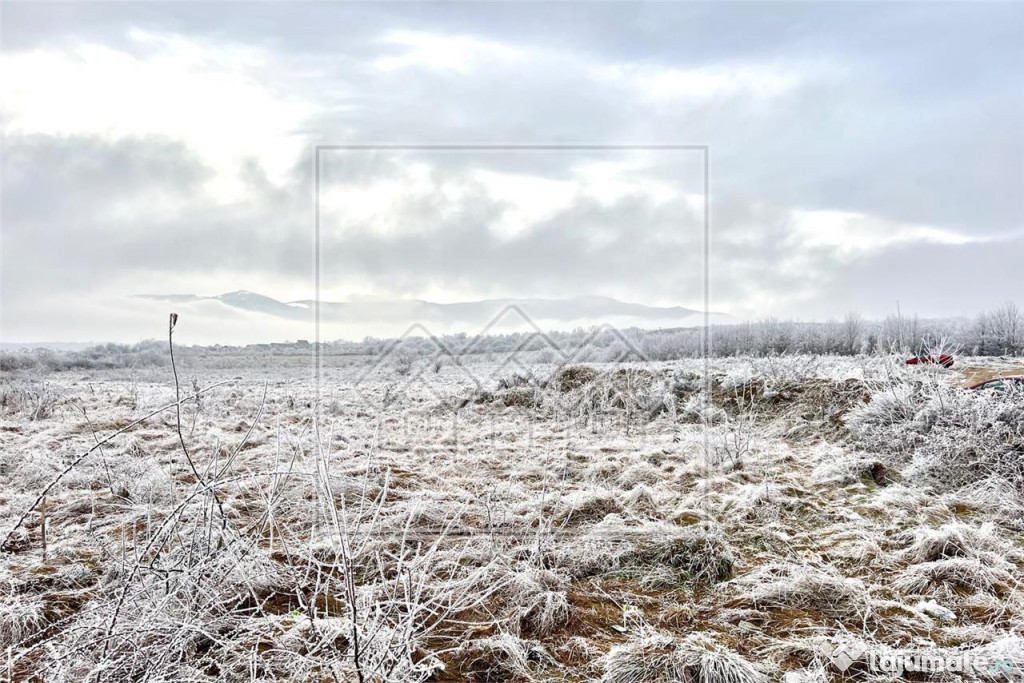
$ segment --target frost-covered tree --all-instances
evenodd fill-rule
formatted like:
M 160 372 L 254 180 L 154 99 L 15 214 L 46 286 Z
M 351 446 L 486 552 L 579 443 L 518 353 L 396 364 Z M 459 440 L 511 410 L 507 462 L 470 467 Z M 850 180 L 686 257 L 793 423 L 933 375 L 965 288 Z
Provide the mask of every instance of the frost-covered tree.
M 864 322 L 860 315 L 855 311 L 851 311 L 846 316 L 842 324 L 842 352 L 849 355 L 853 355 L 859 352 L 861 348 L 863 331 L 865 327 Z
M 975 345 L 979 354 L 984 355 L 1016 355 L 1024 352 L 1024 316 L 1016 303 L 1009 301 L 996 309 L 979 315 L 975 325 Z

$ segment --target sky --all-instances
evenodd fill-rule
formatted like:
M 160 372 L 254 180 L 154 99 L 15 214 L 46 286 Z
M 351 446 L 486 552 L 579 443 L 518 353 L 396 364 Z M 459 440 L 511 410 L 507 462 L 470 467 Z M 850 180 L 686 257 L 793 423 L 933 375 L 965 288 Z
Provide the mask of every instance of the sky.
M 164 334 L 168 304 L 132 295 L 253 291 L 286 301 L 314 298 L 314 219 L 320 210 L 321 298 L 334 300 L 418 298 L 448 303 L 498 297 L 564 298 L 597 294 L 649 305 L 702 307 L 704 207 L 711 236 L 710 307 L 739 319 L 841 317 L 853 309 L 872 319 L 900 310 L 930 317 L 970 315 L 1020 297 L 1024 240 L 1024 5 L 1017 3 L 430 3 L 257 2 L 91 3 L 3 2 L 0 53 L 3 142 L 0 277 L 0 341 L 132 341 Z M 304 336 L 210 302 L 194 310 L 188 338 L 195 343 L 267 341 Z M 701 150 L 544 151 L 324 150 L 316 168 L 315 146 L 357 144 L 472 145 L 691 145 L 708 149 L 707 201 Z

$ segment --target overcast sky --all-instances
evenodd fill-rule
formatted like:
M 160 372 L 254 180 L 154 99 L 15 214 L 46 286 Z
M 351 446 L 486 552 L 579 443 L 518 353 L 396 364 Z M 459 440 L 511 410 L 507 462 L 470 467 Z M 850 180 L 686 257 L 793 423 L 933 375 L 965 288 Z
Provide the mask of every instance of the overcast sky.
M 540 4 L 146 3 L 4 3 L 3 12 L 2 341 L 133 340 L 162 334 L 167 311 L 163 303 L 129 298 L 137 293 L 221 293 L 245 288 L 287 301 L 312 298 L 313 145 L 354 143 L 691 144 L 710 148 L 712 308 L 741 318 L 782 317 L 822 319 L 855 309 L 874 318 L 902 309 L 928 316 L 965 315 L 1020 297 L 1024 246 L 1024 4 L 994 4 Z M 595 293 L 654 305 L 701 305 L 702 168 L 699 152 L 548 153 L 407 153 L 327 152 L 322 159 L 323 298 L 418 298 L 453 301 L 504 296 L 564 297 Z M 247 320 L 245 336 L 276 338 L 276 332 Z M 194 341 L 216 342 L 217 324 L 210 320 Z

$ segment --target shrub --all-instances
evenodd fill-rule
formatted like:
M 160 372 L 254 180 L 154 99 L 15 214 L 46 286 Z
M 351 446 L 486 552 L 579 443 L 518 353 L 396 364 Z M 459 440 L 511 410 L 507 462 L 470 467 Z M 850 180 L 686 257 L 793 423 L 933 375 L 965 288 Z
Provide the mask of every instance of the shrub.
M 1021 392 L 1000 393 L 964 390 L 941 385 L 910 385 L 903 383 L 874 395 L 868 405 L 852 411 L 845 421 L 858 446 L 875 452 L 902 456 L 911 462 L 903 472 L 904 478 L 924 478 L 936 484 L 956 488 L 994 476 L 1010 481 L 1019 492 L 1024 492 L 1024 398 Z
M 955 557 L 912 565 L 895 582 L 895 587 L 902 592 L 912 594 L 931 594 L 937 591 L 941 594 L 964 591 L 971 592 L 984 592 L 997 595 L 1003 594 L 1015 582 L 1010 572 L 1012 568 L 973 558 Z
M 562 393 L 573 391 L 591 382 L 599 376 L 599 372 L 594 368 L 587 366 L 569 366 L 560 370 L 556 376 L 556 385 Z
M 635 561 L 666 566 L 681 570 L 697 583 L 712 584 L 732 578 L 736 556 L 721 530 L 707 523 L 703 523 L 683 528 L 655 523 L 649 527 L 650 533 L 645 535 L 639 544 L 640 548 L 634 557 Z
M 829 620 L 833 619 L 855 621 L 867 613 L 869 597 L 863 582 L 846 578 L 833 569 L 820 569 L 805 566 L 780 564 L 766 566 L 737 580 L 735 588 L 742 592 L 740 602 L 749 602 L 761 609 L 787 609 L 796 608 L 816 613 Z
M 654 632 L 622 645 L 614 646 L 603 659 L 604 674 L 601 679 L 602 683 L 676 683 L 761 683 L 768 679 L 748 661 L 736 653 L 720 644 L 710 636 L 701 632 L 692 633 L 684 639 L 678 639 L 664 633 Z

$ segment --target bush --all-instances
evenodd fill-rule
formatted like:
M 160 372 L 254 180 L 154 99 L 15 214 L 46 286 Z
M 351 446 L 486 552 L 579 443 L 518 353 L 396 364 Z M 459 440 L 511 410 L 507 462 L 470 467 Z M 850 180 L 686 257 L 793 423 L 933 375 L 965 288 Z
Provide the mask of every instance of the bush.
M 910 461 L 904 478 L 927 478 L 934 483 L 956 488 L 994 476 L 1010 481 L 1019 492 L 1024 492 L 1024 396 L 1019 392 L 1000 393 L 957 389 L 942 385 L 926 385 L 908 386 L 904 384 L 874 395 L 870 403 L 851 412 L 845 421 L 859 446 L 875 452 L 902 456 Z
M 169 363 L 165 348 L 160 342 L 147 341 L 132 345 L 110 344 L 100 345 L 79 351 L 54 351 L 46 349 L 40 349 L 0 353 L 0 371 L 15 371 L 40 370 L 52 372 L 61 372 L 77 370 L 95 370 L 150 367 L 165 365 Z
M 693 632 L 684 639 L 678 639 L 666 634 L 654 632 L 624 644 L 613 647 L 603 659 L 604 675 L 600 680 L 604 683 L 638 683 L 642 681 L 663 682 L 678 681 L 708 683 L 761 683 L 768 679 L 749 662 L 738 654 L 720 644 L 706 633 Z
M 732 579 L 736 558 L 735 554 L 721 530 L 704 523 L 693 526 L 680 529 L 667 528 L 658 534 L 658 541 L 641 550 L 637 556 L 638 561 L 658 564 L 682 570 L 694 581 L 698 583 L 711 584 Z
M 44 382 L 28 381 L 20 381 L 10 384 L 5 384 L 0 390 L 0 413 L 12 415 L 23 415 L 32 420 L 46 419 L 53 416 L 61 404 L 61 397 L 50 385 Z
M 560 370 L 556 376 L 556 385 L 561 393 L 566 393 L 578 389 L 584 385 L 588 384 L 598 377 L 599 373 L 596 369 L 586 366 L 569 366 Z

